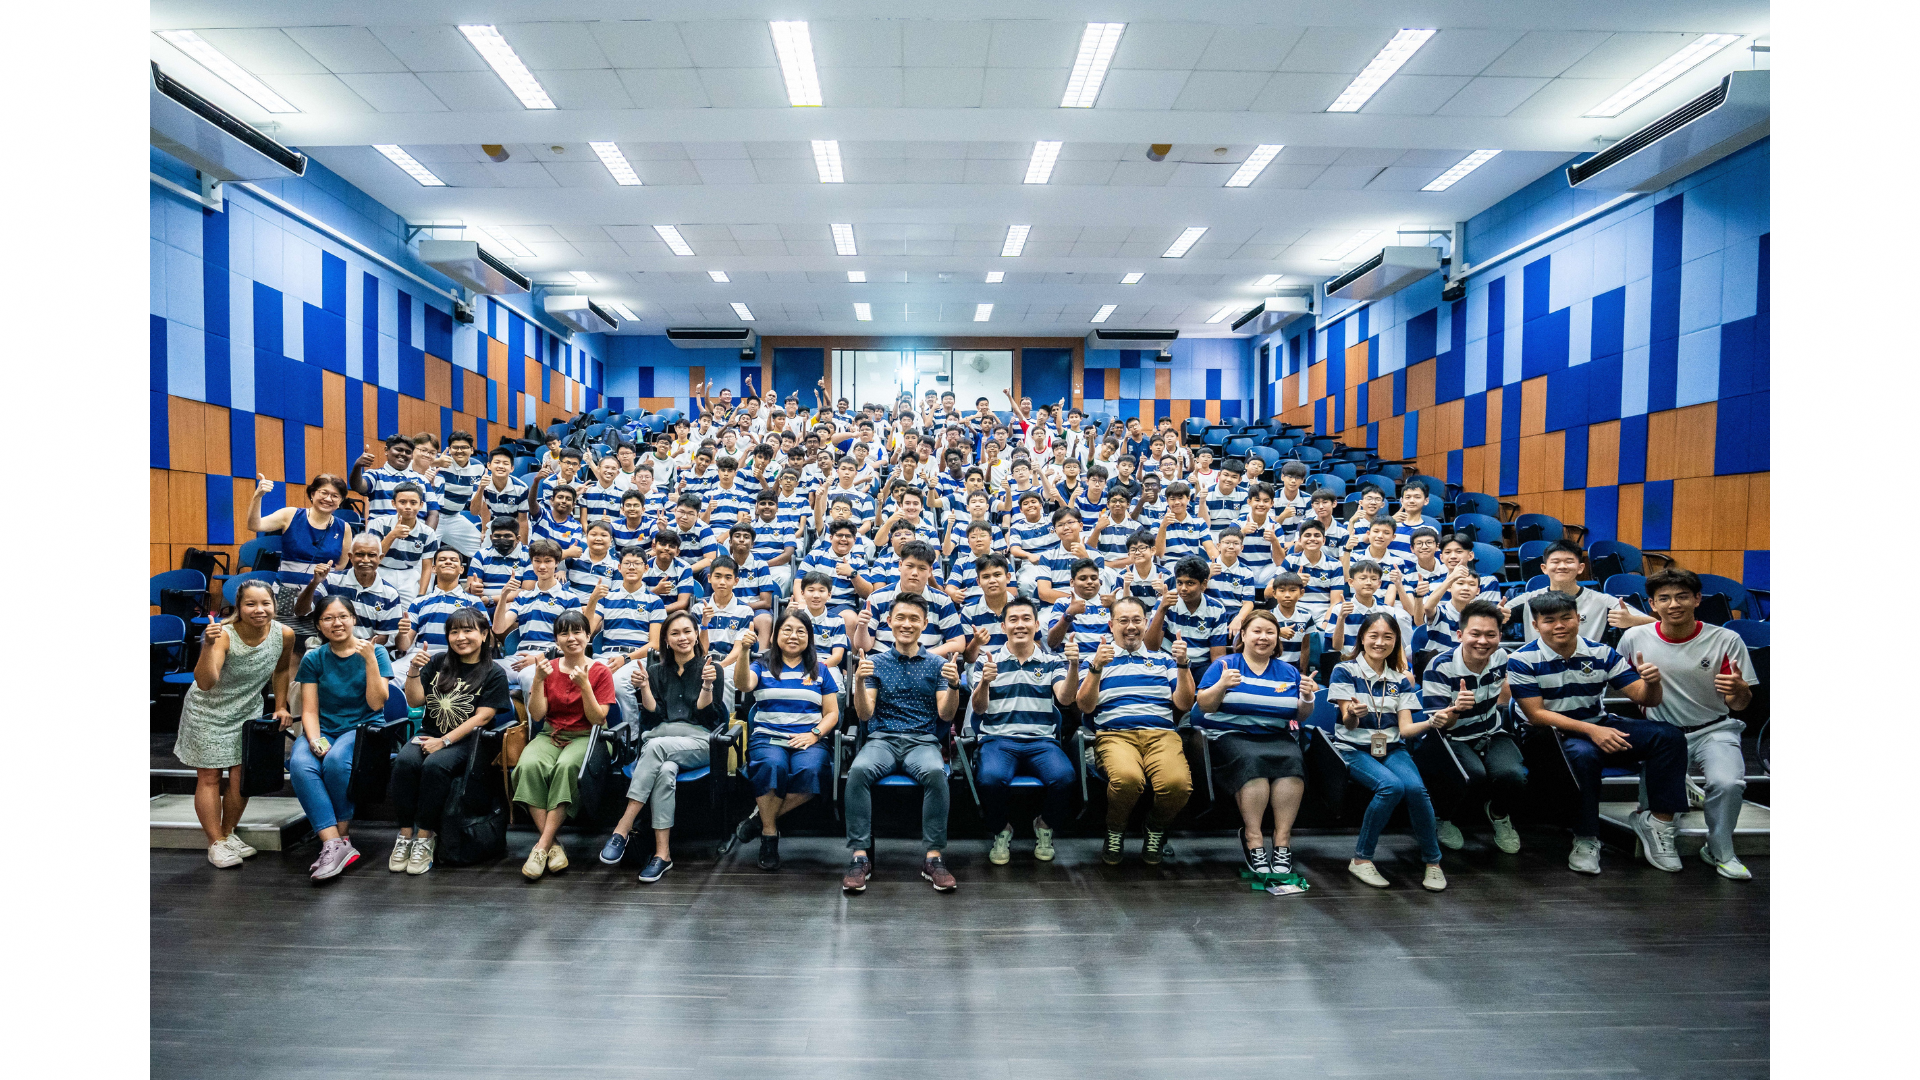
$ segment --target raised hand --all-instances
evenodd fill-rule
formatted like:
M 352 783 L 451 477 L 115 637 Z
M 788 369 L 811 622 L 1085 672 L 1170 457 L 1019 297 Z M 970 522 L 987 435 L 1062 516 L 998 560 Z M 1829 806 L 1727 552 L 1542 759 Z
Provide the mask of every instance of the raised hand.
M 323 564 L 316 567 L 312 572 L 312 581 L 316 586 L 320 583 L 328 576 L 332 569 L 331 564 Z
M 373 661 L 377 667 L 378 660 L 374 651 L 377 647 L 373 643 L 371 638 L 356 637 L 352 640 L 354 651 L 363 661 Z M 425 654 L 416 654 L 416 660 L 420 656 Z
M 589 666 L 592 660 L 588 659 L 577 669 L 564 672 L 577 687 L 581 689 L 583 693 L 590 689 L 590 677 Z
M 258 473 L 256 480 L 256 495 L 264 495 L 271 492 L 274 487 L 274 483 L 263 473 Z
M 595 587 L 590 595 L 590 601 L 596 603 L 604 598 L 608 592 L 608 582 L 606 578 L 601 578 L 596 581 Z
M 1451 708 L 1453 715 L 1457 716 L 1472 711 L 1476 704 L 1476 696 L 1474 692 L 1469 686 L 1467 680 L 1461 679 L 1458 683 L 1458 690 Z
M 484 594 L 484 587 L 482 577 L 478 574 L 470 574 L 466 583 L 467 590 L 470 595 L 481 596 Z
M 1347 728 L 1351 729 L 1359 726 L 1371 712 L 1367 702 L 1355 699 L 1351 699 L 1342 703 L 1341 721 Z
M 226 641 L 228 631 L 226 625 L 220 622 L 210 622 L 203 634 L 203 648 L 211 648 Z
M 1722 660 L 1719 670 L 1714 679 L 1715 690 L 1729 703 L 1750 688 L 1739 672 L 1732 653 L 1728 653 Z
M 1245 679 L 1239 668 L 1230 666 L 1225 668 L 1218 684 L 1229 689 L 1241 685 Z
M 702 670 L 702 683 L 703 689 L 711 689 L 718 676 L 717 668 L 712 658 L 709 656 Z
M 376 460 L 370 443 L 368 447 L 355 461 L 355 467 L 363 469 L 373 465 Z
M 975 629 L 974 642 L 977 649 L 985 649 L 990 646 L 991 638 L 991 628 L 984 626 Z
M 997 677 L 998 671 L 997 665 L 990 657 L 982 663 L 979 676 L 979 685 L 986 686 L 991 685 Z
M 959 683 L 959 675 L 957 663 L 953 658 L 949 657 L 943 664 L 940 670 L 941 677 L 947 685 L 951 686 Z
M 412 630 L 411 611 L 403 611 L 398 627 L 398 634 L 403 635 L 410 634 Z
M 1067 638 L 1064 653 L 1064 657 L 1070 668 L 1079 666 L 1081 656 L 1076 636 L 1070 633 Z
M 856 668 L 856 676 L 862 680 L 873 677 L 875 673 L 875 667 L 871 656 L 863 656 Z
M 1340 607 L 1342 616 L 1350 616 L 1354 610 L 1354 603 L 1350 600 L 1341 602 Z
M 502 587 L 501 599 L 509 603 L 515 599 L 521 590 L 521 585 L 518 579 L 511 579 Z
M 1097 669 L 1102 668 L 1113 659 L 1116 651 L 1114 641 L 1110 635 L 1103 638 L 1094 655 L 1092 666 Z
M 1172 656 L 1176 663 L 1185 666 L 1188 662 L 1188 647 L 1184 639 L 1176 635 L 1173 639 L 1171 650 Z
M 1661 680 L 1661 674 L 1657 666 L 1644 660 L 1643 652 L 1635 652 L 1633 660 L 1633 666 L 1642 679 L 1650 685 L 1659 685 Z
M 1086 601 L 1077 595 L 1075 595 L 1066 608 L 1065 613 L 1069 617 L 1083 614 L 1086 610 Z
M 539 680 L 544 683 L 551 674 L 553 669 L 551 663 L 544 654 L 535 654 L 533 661 L 536 674 Z
M 409 678 L 417 678 L 422 674 L 430 659 L 424 651 L 414 653 L 409 665 Z
M 1318 684 L 1310 672 L 1302 672 L 1299 679 L 1297 694 L 1301 699 L 1311 699 L 1316 696 L 1319 690 Z
M 1627 616 L 1628 605 L 1624 603 L 1619 603 L 1609 610 L 1607 616 L 1607 622 L 1609 626 L 1618 628 L 1630 626 Z

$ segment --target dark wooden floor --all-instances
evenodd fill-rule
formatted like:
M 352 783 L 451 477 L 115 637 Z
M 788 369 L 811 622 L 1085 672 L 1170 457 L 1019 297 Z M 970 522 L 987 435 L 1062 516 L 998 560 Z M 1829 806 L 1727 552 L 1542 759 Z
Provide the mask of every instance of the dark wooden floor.
M 1598 879 L 1566 871 L 1564 834 L 1528 833 L 1529 851 L 1509 858 L 1477 844 L 1448 858 L 1452 889 L 1439 896 L 1419 891 L 1411 840 L 1390 834 L 1379 862 L 1396 887 L 1376 892 L 1345 875 L 1350 834 L 1298 838 L 1314 890 L 1304 897 L 1271 898 L 1236 881 L 1231 839 L 1178 839 L 1178 859 L 1159 868 L 1101 866 L 1093 840 L 1062 841 L 1060 859 L 1043 867 L 1019 844 L 1012 866 L 991 867 L 979 841 L 958 842 L 950 857 L 961 887 L 942 897 L 920 880 L 911 842 L 891 841 L 868 893 L 847 899 L 836 886 L 845 851 L 831 839 L 790 839 L 784 871 L 761 874 L 742 853 L 718 863 L 688 854 L 653 887 L 598 865 L 584 841 L 570 840 L 571 870 L 534 885 L 517 876 L 518 861 L 407 878 L 384 869 L 391 829 L 367 829 L 361 865 L 321 888 L 306 881 L 312 843 L 219 872 L 198 852 L 152 852 L 152 1065 L 154 1077 L 326 1078 L 651 1077 L 1160 1078 L 1614 1076 L 1704 1079 L 1768 1075 L 1768 860 L 1754 858 L 1755 882 L 1724 882 L 1698 861 L 1669 876 L 1609 848 Z M 510 845 L 522 858 L 533 836 L 516 831 Z

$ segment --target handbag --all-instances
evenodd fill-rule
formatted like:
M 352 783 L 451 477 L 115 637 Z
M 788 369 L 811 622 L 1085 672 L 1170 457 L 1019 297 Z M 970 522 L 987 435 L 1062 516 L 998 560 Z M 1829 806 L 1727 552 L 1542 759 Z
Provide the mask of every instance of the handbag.
M 478 746 L 468 756 L 466 766 L 450 785 L 435 853 L 436 862 L 452 866 L 470 865 L 504 857 L 506 853 L 506 834 L 509 820 L 508 803 L 494 792 L 490 784 L 477 782 L 482 749 Z M 473 738 L 486 738 L 477 732 Z
M 358 808 L 371 808 L 385 800 L 391 778 L 393 757 L 411 736 L 412 724 L 405 720 L 390 721 L 383 718 L 366 722 L 358 726 L 348 783 L 348 800 Z
M 523 720 L 503 732 L 498 762 L 505 770 L 516 767 L 529 739 L 529 724 Z
M 249 798 L 277 794 L 285 784 L 286 739 L 278 721 L 269 716 L 243 722 L 242 730 L 242 770 L 241 795 Z

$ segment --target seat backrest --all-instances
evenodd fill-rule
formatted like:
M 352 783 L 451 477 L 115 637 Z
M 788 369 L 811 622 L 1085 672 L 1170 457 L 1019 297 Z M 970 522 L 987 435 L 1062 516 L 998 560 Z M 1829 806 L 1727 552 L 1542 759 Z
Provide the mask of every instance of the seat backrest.
M 1753 614 L 1752 602 L 1742 584 L 1730 578 L 1712 574 L 1700 574 L 1703 595 L 1717 593 L 1725 595 L 1731 608 L 1740 611 L 1744 616 Z
M 1476 572 L 1484 576 L 1498 576 L 1505 567 L 1505 556 L 1501 548 L 1493 544 L 1476 541 L 1474 545 L 1474 563 Z
M 162 590 L 171 590 L 204 593 L 208 586 L 208 578 L 197 570 L 181 569 L 169 571 L 150 577 L 150 606 L 160 606 Z
M 1543 574 L 1535 574 L 1528 578 L 1526 585 L 1526 590 L 1531 592 L 1547 588 L 1550 582 L 1547 576 Z
M 1359 477 L 1360 485 L 1374 484 L 1380 487 L 1385 497 L 1389 499 L 1395 498 L 1398 493 L 1398 483 L 1395 478 L 1379 473 L 1373 473 Z
M 1524 542 L 1530 540 L 1549 542 L 1558 541 L 1564 537 L 1564 527 L 1559 520 L 1549 515 L 1534 513 L 1519 515 L 1514 522 L 1517 538 Z
M 1770 623 L 1752 619 L 1734 619 L 1724 624 L 1726 628 L 1737 633 L 1750 650 L 1764 649 L 1770 647 Z
M 1270 446 L 1253 446 L 1250 453 L 1259 459 L 1271 470 L 1276 467 L 1279 460 L 1279 452 Z
M 239 589 L 248 581 L 261 580 L 272 586 L 275 582 L 276 575 L 268 572 L 250 572 L 230 577 L 224 584 L 222 590 L 223 604 L 229 608 L 235 604 Z
M 1604 580 L 1602 591 L 1610 595 L 1622 597 L 1644 594 L 1646 581 L 1643 575 L 1636 573 L 1621 573 L 1609 576 Z
M 1358 483 L 1358 470 L 1356 466 L 1349 462 L 1342 461 L 1333 463 L 1327 466 L 1327 471 L 1332 474 L 1341 477 L 1344 481 Z
M 1330 491 L 1337 496 L 1344 498 L 1347 493 L 1345 480 L 1339 476 L 1328 474 L 1319 474 L 1309 478 L 1308 487 L 1313 490 L 1325 489 Z
M 168 614 L 150 615 L 150 644 L 183 644 L 186 636 L 185 622 L 179 616 Z
M 1311 446 L 1295 446 L 1291 452 L 1291 456 L 1305 463 L 1316 464 L 1322 461 L 1324 457 L 1323 452 Z
M 1456 530 L 1473 538 L 1477 544 L 1499 545 L 1502 540 L 1502 529 L 1498 519 L 1490 515 L 1475 512 L 1456 515 L 1453 523 Z
M 1483 515 L 1497 520 L 1499 512 L 1499 503 L 1493 496 L 1485 493 L 1463 491 L 1453 501 L 1463 512 Z
M 1633 545 L 1613 540 L 1600 540 L 1592 543 L 1588 552 L 1590 558 L 1605 555 L 1617 556 L 1621 561 L 1622 573 L 1641 573 L 1643 564 L 1640 550 Z

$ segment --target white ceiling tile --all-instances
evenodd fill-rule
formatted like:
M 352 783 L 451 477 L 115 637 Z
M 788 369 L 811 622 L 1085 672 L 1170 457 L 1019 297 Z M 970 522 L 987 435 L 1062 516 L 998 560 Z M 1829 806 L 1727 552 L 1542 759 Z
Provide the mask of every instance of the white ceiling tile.
M 1327 167 L 1308 187 L 1312 190 L 1361 190 L 1382 169 L 1378 167 L 1366 166 L 1336 166 Z
M 736 257 L 742 254 L 736 242 L 726 239 L 708 241 L 695 245 L 695 249 L 701 257 Z
M 1559 74 L 1569 78 L 1599 78 L 1627 80 L 1636 77 L 1673 54 L 1700 35 L 1687 33 L 1622 32 L 1614 34 Z
M 497 25 L 497 29 L 531 69 L 538 73 L 548 70 L 572 70 L 588 68 L 608 68 L 612 65 L 600 49 L 588 23 L 574 22 L 522 22 Z
M 790 159 L 756 159 L 752 163 L 752 169 L 760 184 L 819 184 L 817 171 L 811 159 L 804 160 Z
M 1113 59 L 1114 69 L 1150 69 L 1191 70 L 1197 66 L 1218 29 L 1226 33 L 1236 33 L 1235 28 L 1219 28 L 1207 23 L 1137 22 L 1128 25 Z
M 904 23 L 903 53 L 905 66 L 911 67 L 986 67 L 992 28 L 985 22 L 958 22 L 914 20 Z
M 912 160 L 933 159 L 964 159 L 967 155 L 968 144 L 963 142 L 929 141 L 915 141 L 892 144 L 899 148 L 898 153 L 901 157 Z
M 1083 241 L 1073 244 L 1070 253 L 1073 257 L 1098 258 L 1109 258 L 1118 257 L 1123 245 L 1118 242 L 1105 242 L 1093 243 Z
M 1172 175 L 1174 166 L 1164 163 L 1122 161 L 1117 163 L 1108 181 L 1109 186 L 1142 186 L 1157 187 L 1166 186 Z
M 1464 76 L 1398 74 L 1387 82 L 1363 107 L 1362 112 L 1369 114 L 1392 115 L 1430 115 L 1462 88 L 1470 79 Z
M 910 257 L 952 257 L 953 241 L 923 240 L 907 240 L 905 244 L 904 253 Z
M 1036 109 L 1058 107 L 1070 74 L 1069 67 L 1053 68 L 989 68 L 986 76 L 981 107 L 993 109 Z M 1106 86 L 1111 87 L 1112 74 Z
M 819 72 L 823 99 L 841 107 L 864 108 L 897 108 L 902 107 L 904 75 L 900 67 L 836 67 L 824 68 Z
M 778 227 L 782 238 L 790 242 L 820 240 L 830 240 L 830 232 L 825 225 L 813 223 L 780 223 Z M 856 232 L 857 237 L 864 235 L 868 227 L 859 225 Z
M 974 241 L 960 240 L 955 242 L 953 254 L 957 258 L 985 258 L 998 256 L 1001 246 L 1001 241 L 996 239 Z
M 964 170 L 961 182 L 969 184 L 1018 184 L 1023 182 L 1027 164 L 1020 161 L 999 159 L 995 160 L 968 160 L 964 162 Z
M 776 240 L 772 241 L 758 240 L 748 241 L 738 241 L 737 246 L 744 257 L 758 258 L 763 257 L 785 257 L 788 253 L 788 246 L 786 242 Z
M 391 73 L 343 74 L 339 79 L 380 113 L 445 112 L 448 108 L 411 72 Z
M 1285 246 L 1295 242 L 1306 233 L 1302 228 L 1291 226 L 1268 226 L 1261 229 L 1250 239 L 1249 243 Z
M 1133 157 L 1143 157 L 1145 148 L 1137 144 L 1129 143 L 1067 141 L 1063 144 L 1059 157 L 1059 161 L 1118 161 Z
M 503 164 L 487 164 L 478 167 L 485 169 L 493 179 L 496 186 L 506 188 L 554 188 L 558 186 L 552 175 L 548 173 L 544 163 L 533 161 L 511 161 Z
M 305 113 L 369 113 L 375 111 L 371 105 L 352 91 L 336 74 L 278 74 L 260 77 L 265 83 Z
M 382 26 L 369 27 L 370 32 L 409 69 L 416 72 L 463 71 L 486 70 L 487 64 L 452 24 L 431 24 L 427 25 Z
M 1266 72 L 1222 71 L 1196 71 L 1191 74 L 1172 108 L 1187 111 L 1246 111 L 1272 76 Z
M 689 159 L 696 160 L 721 159 L 745 159 L 751 157 L 744 142 L 695 142 L 682 144 Z
M 587 243 L 603 243 L 610 242 L 611 238 L 599 225 L 589 225 L 562 224 L 553 227 L 554 234 L 561 240 L 578 246 Z
M 778 67 L 769 25 L 763 21 L 732 20 L 678 22 L 680 35 L 695 66 L 701 68 L 735 68 Z
M 1236 248 L 1232 254 L 1232 258 L 1242 260 L 1249 259 L 1270 260 L 1279 258 L 1284 250 L 1285 245 L 1249 242 Z
M 1431 168 L 1443 170 L 1451 166 L 1471 152 L 1464 149 L 1417 149 L 1405 151 L 1392 163 L 1398 166 Z
M 677 227 L 683 238 L 696 247 L 719 242 L 732 242 L 732 235 L 729 227 L 723 224 L 701 223 L 679 224 Z
M 1610 35 L 1603 31 L 1549 31 L 1538 30 L 1529 32 L 1485 68 L 1482 74 L 1492 76 L 1552 77 L 1559 75 L 1602 43 Z
M 1385 169 L 1366 185 L 1367 190 L 1384 191 L 1417 191 L 1433 180 L 1444 168 L 1394 166 Z
M 1018 160 L 1024 164 L 1030 159 L 1034 144 L 1026 142 L 982 141 L 964 144 L 966 158 L 973 160 L 989 159 Z
M 958 68 L 910 67 L 905 71 L 904 90 L 904 106 L 910 108 L 977 108 L 981 104 L 985 72 L 982 67 Z
M 1195 66 L 1202 70 L 1276 71 L 1304 33 L 1305 26 L 1233 26 L 1216 33 Z
M 845 159 L 844 166 L 848 183 L 861 184 L 894 184 L 906 182 L 910 163 L 901 158 L 860 158 L 856 159 Z
M 1070 243 L 1078 240 L 1082 229 L 1079 225 L 1037 224 L 1032 227 L 1028 236 L 1029 244 L 1036 242 L 1056 243 L 1061 242 Z
M 1336 162 L 1345 149 L 1340 147 L 1325 147 L 1288 144 L 1279 156 L 1278 163 L 1285 164 L 1331 165 Z
M 1474 79 L 1445 103 L 1437 112 L 1443 116 L 1504 116 L 1545 86 L 1549 80 L 1542 78 L 1500 78 L 1483 76 Z
M 987 65 L 1000 68 L 1070 68 L 1075 58 L 1086 23 L 1021 20 L 1003 20 L 990 22 L 991 33 Z M 1123 43 L 1134 35 L 1136 27 L 1130 26 L 1123 37 Z
M 1556 78 L 1505 115 L 1514 118 L 1554 118 L 1569 119 L 1579 117 L 1594 106 L 1605 100 L 1625 84 L 1629 77 L 1615 78 Z
M 817 64 L 821 70 L 823 85 L 828 71 L 842 67 L 899 67 L 903 65 L 902 29 L 898 20 L 869 19 L 865 20 L 826 20 L 809 22 L 809 34 Z
M 1192 73 L 1183 71 L 1127 70 L 1110 72 L 1105 80 L 1098 103 L 1100 108 L 1138 110 L 1164 110 L 1172 108 Z
M 1344 150 L 1334 164 L 1346 166 L 1368 166 L 1378 168 L 1394 164 L 1402 152 L 1396 148 L 1377 148 L 1357 147 Z
M 715 108 L 781 108 L 789 105 L 784 83 L 778 68 L 717 68 L 704 66 L 698 69 L 703 87 Z
M 334 73 L 400 72 L 407 69 L 365 26 L 340 26 L 336 27 L 288 27 L 285 32 L 295 42 Z
M 1400 69 L 1399 75 L 1466 76 L 1477 75 L 1521 38 L 1523 32 L 1516 30 L 1486 29 L 1449 29 L 1442 29 L 1426 42 Z
M 1005 230 L 1004 224 L 977 222 L 963 222 L 955 226 L 955 240 L 964 242 L 969 241 L 992 242 L 997 246 L 1003 237 Z
M 1290 72 L 1283 71 L 1274 74 L 1249 108 L 1256 112 L 1321 112 L 1336 99 L 1341 91 L 1351 80 L 1351 75 Z
M 641 242 L 649 239 L 658 240 L 657 236 L 649 225 L 606 225 L 604 230 L 612 240 L 624 244 Z
M 419 72 L 418 77 L 443 102 L 456 103 L 459 109 L 466 112 L 498 112 L 524 110 L 521 104 L 490 69 L 460 71 Z
M 610 242 L 587 243 L 583 242 L 576 242 L 571 245 L 583 260 L 615 260 L 624 258 L 625 254 L 620 245 Z
M 1138 241 L 1129 241 L 1121 245 L 1120 258 L 1141 260 L 1140 265 L 1147 266 L 1158 265 L 1149 263 L 1145 260 L 1158 259 L 1167 246 L 1166 240 L 1152 242 Z
M 640 108 L 709 108 L 712 103 L 697 72 L 689 68 L 631 69 L 622 68 L 616 72 L 630 99 Z
M 1227 164 L 1177 163 L 1166 185 L 1173 187 L 1220 187 L 1231 176 L 1235 166 Z
M 778 141 L 763 141 L 744 144 L 748 156 L 756 160 L 791 159 L 806 160 L 810 165 L 813 159 L 810 143 L 797 140 L 780 140 Z
M 492 188 L 504 186 L 494 171 L 498 166 L 475 163 L 441 163 L 432 166 L 433 172 L 451 187 L 466 188 Z M 382 159 L 382 164 L 396 175 L 404 177 L 397 169 Z M 533 164 L 531 168 L 540 169 L 539 164 Z M 547 186 L 552 186 L 549 178 Z
M 743 159 L 708 159 L 694 161 L 694 167 L 705 184 L 749 184 L 758 182 L 752 161 Z
M 614 188 L 618 186 L 606 169 L 597 161 L 554 161 L 541 163 L 557 186 L 568 188 Z M 516 232 L 516 238 L 525 239 Z
M 693 62 L 681 37 L 678 25 L 670 22 L 642 21 L 600 21 L 587 24 L 603 54 L 614 67 L 639 69 L 692 68 Z
M 680 186 L 699 185 L 704 183 L 693 163 L 685 160 L 639 161 L 629 159 L 645 186 Z
M 1323 73 L 1358 74 L 1365 66 L 1396 33 L 1397 28 L 1359 28 L 1314 26 L 1307 28 L 1279 66 L 1281 71 Z
M 766 223 L 734 224 L 728 227 L 731 236 L 736 242 L 753 241 L 779 241 L 781 237 L 777 226 Z
M 951 243 L 956 237 L 956 228 L 953 224 L 941 223 L 907 223 L 902 235 L 909 240 L 938 240 Z
M 1096 186 L 1108 184 L 1118 163 L 1113 161 L 1074 161 L 1062 160 L 1057 163 L 1050 183 L 1060 186 Z
M 320 74 L 329 70 L 277 27 L 256 29 L 204 29 L 196 31 L 201 37 L 246 70 L 257 76 L 272 74 Z
M 604 68 L 599 69 L 541 70 L 537 77 L 560 109 L 595 110 L 623 110 L 637 107 L 637 103 L 629 96 L 617 72 Z
M 902 162 L 899 182 L 929 184 L 957 184 L 965 182 L 968 169 L 973 165 L 990 166 L 1000 164 L 996 162 L 984 162 L 976 163 L 958 159 L 921 159 Z

